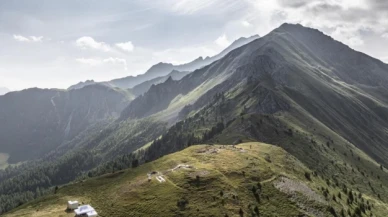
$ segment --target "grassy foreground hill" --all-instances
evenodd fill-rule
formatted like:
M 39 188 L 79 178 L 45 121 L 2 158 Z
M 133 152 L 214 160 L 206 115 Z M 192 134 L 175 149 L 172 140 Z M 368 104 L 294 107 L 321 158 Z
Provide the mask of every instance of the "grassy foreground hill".
M 192 146 L 184 150 L 164 157 L 136 168 L 117 172 L 60 187 L 56 194 L 46 196 L 22 206 L 4 215 L 9 217 L 24 216 L 75 216 L 65 211 L 67 200 L 78 200 L 86 204 L 91 204 L 98 212 L 100 216 L 349 216 L 357 216 L 357 210 L 361 207 L 360 212 L 366 216 L 385 216 L 388 210 L 388 206 L 370 195 L 360 195 L 356 192 L 346 194 L 327 183 L 290 154 L 279 147 L 263 143 L 251 142 L 235 146 L 211 145 L 202 145 Z M 149 182 L 147 174 L 151 172 L 156 172 Z M 348 199 L 354 196 L 352 205 L 347 204 Z M 158 182 L 159 177 L 163 178 L 165 182 Z

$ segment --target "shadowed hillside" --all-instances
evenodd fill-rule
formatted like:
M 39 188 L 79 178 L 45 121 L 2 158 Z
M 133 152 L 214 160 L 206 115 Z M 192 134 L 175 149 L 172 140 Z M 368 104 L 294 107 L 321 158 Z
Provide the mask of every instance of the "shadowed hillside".
M 66 91 L 51 89 L 29 89 L 18 92 L 13 92 L 4 96 L 0 96 L 0 152 L 6 153 L 10 154 L 9 162 L 13 163 L 35 158 L 54 149 L 61 144 L 74 138 L 81 132 L 96 123 L 103 121 L 110 121 L 119 115 L 121 111 L 127 104 L 131 98 L 126 92 L 110 88 L 100 85 L 94 85 L 76 90 Z

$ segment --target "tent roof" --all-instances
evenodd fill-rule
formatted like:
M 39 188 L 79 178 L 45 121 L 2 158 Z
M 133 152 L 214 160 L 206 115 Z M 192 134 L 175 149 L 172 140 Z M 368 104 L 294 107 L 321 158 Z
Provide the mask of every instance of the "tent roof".
M 89 212 L 86 214 L 89 216 L 96 216 L 97 214 L 98 213 L 94 210 Z
M 93 211 L 95 211 L 94 208 L 89 205 L 85 205 L 81 206 L 77 209 L 74 210 L 74 212 L 78 215 L 86 214 L 87 213 Z

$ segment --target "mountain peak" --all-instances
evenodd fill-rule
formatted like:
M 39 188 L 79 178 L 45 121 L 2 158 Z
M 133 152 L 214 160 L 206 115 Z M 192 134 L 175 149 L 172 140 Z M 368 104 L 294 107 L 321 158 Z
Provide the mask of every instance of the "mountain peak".
M 284 23 L 278 28 L 297 28 L 302 27 L 307 28 L 301 25 L 302 24 L 297 23 L 293 24 L 295 23 Z
M 286 32 L 293 34 L 299 34 L 297 35 L 304 34 L 308 34 L 306 33 L 314 34 L 315 37 L 319 35 L 323 35 L 327 37 L 331 37 L 326 35 L 322 32 L 317 29 L 312 28 L 310 27 L 304 26 L 298 23 L 296 24 L 288 23 L 284 23 L 276 29 L 274 30 L 275 32 L 279 31 Z
M 170 75 L 167 80 L 165 82 L 167 83 L 173 81 L 172 77 Z
M 254 40 L 260 37 L 258 34 L 253 35 L 248 37 L 241 37 L 234 41 L 232 44 L 235 43 L 241 42 L 247 40 L 253 39 Z
M 237 47 L 243 45 L 241 44 L 246 44 L 250 42 L 259 38 L 261 37 L 257 34 L 256 34 L 254 35 L 253 35 L 249 37 L 241 37 L 234 41 L 229 47 L 234 48 L 235 48 L 236 45 Z

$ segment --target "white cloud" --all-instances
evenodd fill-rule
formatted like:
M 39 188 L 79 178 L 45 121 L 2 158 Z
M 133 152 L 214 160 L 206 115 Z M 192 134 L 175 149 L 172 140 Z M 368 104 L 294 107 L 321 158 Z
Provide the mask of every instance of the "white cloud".
M 170 1 L 166 1 L 166 5 L 169 5 L 173 10 L 173 11 L 184 14 L 192 14 L 199 11 L 204 9 L 209 8 L 214 5 L 220 2 L 220 0 L 180 0 L 182 1 L 168 0 Z
M 83 49 L 91 49 L 100 50 L 106 52 L 110 51 L 111 49 L 111 47 L 107 44 L 103 42 L 99 42 L 95 40 L 91 37 L 87 36 L 84 36 L 76 40 L 76 45 L 79 47 Z
M 18 41 L 25 42 L 31 41 L 29 39 L 23 36 L 19 35 L 13 35 L 13 38 Z
M 364 42 L 359 32 L 359 30 L 358 28 L 342 26 L 338 26 L 340 27 L 336 27 L 334 32 L 331 33 L 331 36 L 335 39 L 341 41 L 346 44 L 352 47 L 354 46 L 355 47 L 360 46 L 364 44 Z
M 119 58 L 110 57 L 106 59 L 103 59 L 103 63 L 110 63 L 115 64 L 122 65 L 124 66 L 124 70 L 127 70 L 127 63 L 125 59 Z
M 101 65 L 102 61 L 101 63 L 101 60 L 92 58 L 77 58 L 76 61 L 80 63 L 85 64 L 90 66 L 94 66 Z
M 18 41 L 23 42 L 41 42 L 43 40 L 43 36 L 31 36 L 27 37 L 20 35 L 13 35 L 13 38 Z
M 31 40 L 35 42 L 41 42 L 43 38 L 43 36 L 30 36 Z
M 159 62 L 166 62 L 171 63 L 177 65 L 187 63 L 192 61 L 200 56 L 204 56 L 203 57 L 216 55 L 219 49 L 216 44 L 212 44 L 208 46 L 204 45 L 194 46 L 183 47 L 175 49 L 170 48 L 162 51 L 149 51 L 153 53 L 149 56 L 151 56 L 154 63 Z
M 105 64 L 122 65 L 124 68 L 124 70 L 127 70 L 127 62 L 126 60 L 122 58 L 113 57 L 109 57 L 104 59 L 98 58 L 78 58 L 75 60 L 79 63 L 88 65 L 93 67 L 98 66 Z
M 117 47 L 124 51 L 128 52 L 132 52 L 134 50 L 134 46 L 132 42 L 130 41 L 127 42 L 119 43 L 114 44 L 117 46 L 115 47 Z
M 228 40 L 226 35 L 224 33 L 222 36 L 218 37 L 215 41 L 215 43 L 221 47 L 225 48 L 226 47 L 230 45 L 231 44 L 229 40 Z
M 381 37 L 388 39 L 388 33 L 384 33 Z
M 253 25 L 249 22 L 245 20 L 240 23 L 245 27 L 249 27 Z

